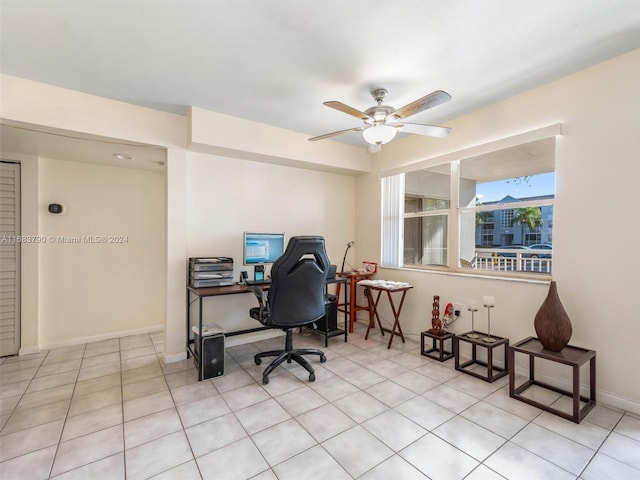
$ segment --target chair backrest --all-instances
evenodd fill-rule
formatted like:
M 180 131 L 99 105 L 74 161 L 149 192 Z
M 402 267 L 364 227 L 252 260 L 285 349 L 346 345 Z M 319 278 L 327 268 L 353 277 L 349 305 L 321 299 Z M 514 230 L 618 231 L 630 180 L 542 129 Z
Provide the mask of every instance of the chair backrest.
M 305 325 L 318 320 L 325 315 L 325 300 L 324 295 L 326 279 L 330 264 L 326 253 L 324 238 L 319 236 L 296 236 L 291 238 L 283 255 L 274 262 L 271 272 L 271 282 L 268 292 L 268 296 L 271 326 L 286 328 Z

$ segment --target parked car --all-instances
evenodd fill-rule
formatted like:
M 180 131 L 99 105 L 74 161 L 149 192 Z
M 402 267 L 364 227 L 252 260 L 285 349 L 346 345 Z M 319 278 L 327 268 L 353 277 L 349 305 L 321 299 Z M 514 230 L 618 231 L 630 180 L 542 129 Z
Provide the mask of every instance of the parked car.
M 520 245 L 507 245 L 509 246 L 504 246 L 496 247 L 501 250 L 503 249 L 508 250 L 529 250 L 529 247 Z M 516 257 L 517 255 L 518 254 L 514 251 L 500 251 L 496 253 L 498 257 Z M 522 256 L 526 256 L 528 255 L 523 253 Z
M 529 249 L 534 250 L 547 250 L 551 251 L 553 247 L 552 246 L 551 244 L 535 244 L 530 246 L 529 245 Z M 551 258 L 551 253 L 549 254 L 534 252 L 535 253 L 527 254 L 527 257 L 534 258 Z

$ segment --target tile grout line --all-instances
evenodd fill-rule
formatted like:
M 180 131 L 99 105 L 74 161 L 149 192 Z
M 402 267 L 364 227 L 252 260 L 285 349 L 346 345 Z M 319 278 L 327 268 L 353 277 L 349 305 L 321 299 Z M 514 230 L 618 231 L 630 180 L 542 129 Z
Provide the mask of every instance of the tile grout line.
M 62 441 L 62 437 L 66 426 L 73 399 L 77 386 L 78 380 L 84 359 L 84 356 L 86 352 L 86 345 L 85 343 L 83 350 L 82 360 L 81 360 L 73 387 L 71 395 L 69 399 L 69 403 L 60 432 L 51 464 L 47 478 L 51 478 L 56 461 Z M 48 356 L 50 352 L 46 355 Z M 44 359 L 43 362 L 44 365 Z
M 378 417 L 389 411 L 393 411 L 401 415 L 416 425 L 421 426 L 410 418 L 401 413 L 396 411 L 395 408 L 378 399 L 365 390 L 381 383 L 389 381 L 398 386 L 406 389 L 412 393 L 411 398 L 404 400 L 401 404 L 414 398 L 421 397 L 426 399 L 443 408 L 447 408 L 434 401 L 424 396 L 426 393 L 442 386 L 447 387 L 462 393 L 467 393 L 463 390 L 459 390 L 453 385 L 448 385 L 449 382 L 462 374 L 460 373 L 454 377 L 444 381 L 434 379 L 415 370 L 427 365 L 433 365 L 437 366 L 440 364 L 431 360 L 423 365 L 408 367 L 400 363 L 394 362 L 393 358 L 409 352 L 405 350 L 395 352 L 392 356 L 381 357 L 380 362 L 389 361 L 407 369 L 406 373 L 413 372 L 424 376 L 437 383 L 422 393 L 418 393 L 411 389 L 395 381 L 395 378 L 379 374 L 382 379 L 364 388 L 354 384 L 349 380 L 343 377 L 344 370 L 340 369 L 337 373 L 327 368 L 327 371 L 337 378 L 345 382 L 356 389 L 356 393 L 363 393 L 370 396 L 385 405 L 385 410 L 362 422 L 358 422 L 347 414 L 344 414 L 356 423 L 354 426 L 361 426 L 367 433 L 368 431 L 363 425 L 365 422 Z M 493 472 L 495 472 L 484 463 L 490 458 L 506 444 L 511 443 L 525 450 L 540 459 L 545 460 L 556 467 L 573 474 L 564 468 L 540 456 L 533 451 L 512 442 L 512 439 L 530 425 L 533 424 L 562 438 L 568 441 L 576 443 L 586 448 L 590 447 L 581 444 L 561 433 L 556 432 L 534 422 L 545 412 L 541 410 L 534 416 L 530 419 L 521 416 L 504 409 L 501 405 L 495 405 L 491 402 L 487 402 L 495 408 L 520 418 L 526 421 L 525 425 L 518 429 L 515 433 L 505 440 L 502 444 L 483 460 L 479 461 L 477 465 L 469 473 L 469 475 L 476 470 L 482 465 Z M 77 372 L 71 395 L 64 419 L 62 427 L 58 436 L 58 440 L 49 470 L 49 477 L 51 474 L 57 458 L 62 441 L 62 435 L 63 435 L 69 419 L 69 414 L 74 397 L 78 387 L 78 381 L 88 348 L 87 343 L 83 347 L 83 353 L 79 368 Z M 460 412 L 452 412 L 454 415 L 449 419 L 439 424 L 431 429 L 425 429 L 426 433 L 419 438 L 415 440 L 408 445 L 404 446 L 403 449 L 408 447 L 423 438 L 430 433 L 442 441 L 448 444 L 457 450 L 469 456 L 475 460 L 475 458 L 465 451 L 455 446 L 445 439 L 433 431 L 452 419 L 457 417 L 462 418 L 485 430 L 496 435 L 501 436 L 501 435 L 473 421 L 462 416 L 462 411 Z M 120 377 L 121 412 L 122 418 L 122 442 L 123 460 L 124 478 L 127 478 L 126 459 L 126 453 L 125 430 L 124 425 L 125 421 L 124 414 L 124 382 L 122 366 L 122 357 L 121 340 L 118 339 L 120 369 L 119 373 Z M 596 450 L 594 450 L 589 460 L 582 469 L 578 477 L 586 471 L 602 448 L 606 441 L 611 437 L 615 430 L 626 417 L 635 419 L 636 417 L 628 412 L 623 411 L 612 427 L 603 427 L 599 424 L 593 423 L 593 425 L 606 429 L 608 432 Z M 253 445 L 260 453 L 265 462 L 269 467 L 268 469 L 275 475 L 273 468 L 278 465 L 271 466 L 262 453 L 255 442 L 252 435 L 250 435 L 240 421 L 237 415 L 237 411 L 232 410 L 227 399 L 225 399 L 216 387 L 212 380 L 208 380 L 217 395 L 219 395 L 224 403 L 242 427 L 246 436 L 251 440 Z M 294 419 L 298 425 L 314 439 L 315 443 L 306 449 L 278 463 L 279 465 L 313 448 L 318 444 L 322 447 L 324 452 L 336 461 L 344 471 L 344 467 L 327 451 L 322 442 L 315 439 L 309 430 L 304 427 L 298 418 L 301 415 L 315 409 L 293 416 L 287 411 L 292 419 Z M 20 398 L 13 407 L 11 411 L 7 416 L 7 420 L 3 426 L 3 430 L 10 419 L 10 418 L 16 411 L 16 409 L 25 396 L 32 383 L 36 378 L 37 373 L 44 365 L 51 352 L 47 351 L 45 355 L 41 358 L 39 365 L 30 379 L 24 390 L 20 395 Z M 172 399 L 173 408 L 177 411 L 177 406 L 173 391 L 170 387 L 167 375 L 171 375 L 162 368 L 160 360 L 156 353 L 155 360 L 159 364 L 164 383 Z M 463 411 L 476 405 L 482 402 L 486 402 L 488 398 L 506 387 L 503 385 L 488 393 L 482 398 L 478 398 L 473 395 L 475 401 L 464 409 Z M 182 419 L 178 412 L 178 416 L 183 433 L 189 445 L 190 450 L 200 476 L 202 477 L 202 473 L 193 451 L 193 448 L 186 433 L 186 429 Z M 367 348 L 359 343 L 354 347 L 360 349 L 355 354 L 356 355 L 361 353 L 366 354 L 369 350 L 373 350 L 384 347 L 379 341 L 371 345 L 372 348 Z M 254 382 L 258 382 L 251 373 L 247 370 L 248 366 L 246 363 L 240 363 L 231 353 L 230 356 L 238 365 L 243 372 L 254 380 Z M 351 361 L 360 368 L 364 368 L 374 373 L 378 373 L 366 364 L 366 358 L 363 358 L 358 361 Z M 335 400 L 331 401 L 321 393 L 313 388 L 309 387 L 315 393 L 324 399 L 326 403 L 315 408 L 320 408 L 328 404 L 332 405 Z M 601 454 L 630 468 L 635 470 L 635 467 L 623 461 L 619 460 L 604 453 Z M 354 354 L 342 354 L 338 352 L 332 352 L 332 356 L 335 355 L 336 359 L 343 358 L 349 361 L 349 356 Z M 400 453 L 370 432 L 368 432 L 372 435 L 384 445 L 388 447 L 393 452 L 393 456 L 398 455 Z M 275 400 L 282 407 L 275 396 L 268 391 L 264 387 L 260 385 L 267 395 L 269 400 Z M 375 468 L 392 457 L 389 457 L 365 471 L 362 475 Z M 299 378 L 293 371 L 287 370 L 282 375 L 290 375 L 295 378 Z M 189 462 L 184 462 L 183 464 L 175 465 L 164 471 L 158 473 L 163 473 Z M 627 435 L 621 434 L 625 437 L 635 441 L 634 438 Z M 71 471 L 87 465 L 82 465 L 68 471 Z M 412 464 L 406 460 L 410 464 L 420 471 L 421 471 L 417 466 Z M 3 360 L 0 365 L 6 365 L 6 362 Z M 257 474 L 259 475 L 267 471 L 267 469 Z M 176 373 L 183 370 L 178 370 L 170 373 Z M 246 354 L 239 357 L 244 359 Z M 329 438 L 339 435 L 338 433 Z M 589 420 L 584 421 L 591 424 Z M 287 391 L 281 394 L 286 395 Z M 165 434 L 158 439 L 166 436 Z M 234 388 L 228 391 L 236 390 Z M 43 450 L 42 448 L 35 451 Z M 152 344 L 156 350 L 152 340 Z M 95 461 L 87 464 L 95 463 Z M 191 384 L 189 383 L 184 386 Z

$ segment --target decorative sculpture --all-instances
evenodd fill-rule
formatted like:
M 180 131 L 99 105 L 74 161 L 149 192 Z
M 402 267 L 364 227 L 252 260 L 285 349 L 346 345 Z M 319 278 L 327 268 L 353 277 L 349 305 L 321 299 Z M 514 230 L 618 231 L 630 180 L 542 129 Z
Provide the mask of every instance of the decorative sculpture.
M 434 299 L 432 309 L 432 317 L 431 324 L 432 322 L 432 327 L 429 331 L 431 334 L 441 336 L 447 332 L 442 327 L 442 322 L 440 319 L 439 300 L 440 296 L 436 295 L 432 298 Z
M 572 326 L 569 317 L 562 304 L 559 298 L 555 281 L 551 281 L 547 296 L 536 314 L 534 321 L 534 325 L 537 336 L 545 349 L 557 352 L 561 351 L 568 343 L 572 334 Z

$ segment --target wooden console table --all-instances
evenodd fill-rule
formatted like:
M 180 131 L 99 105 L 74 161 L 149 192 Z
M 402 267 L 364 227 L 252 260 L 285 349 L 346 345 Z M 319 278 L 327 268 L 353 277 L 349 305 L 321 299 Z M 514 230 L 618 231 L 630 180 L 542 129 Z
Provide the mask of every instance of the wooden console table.
M 568 345 L 559 352 L 555 352 L 545 349 L 537 338 L 529 337 L 509 347 L 509 362 L 511 366 L 509 373 L 509 396 L 579 424 L 596 404 L 596 351 L 585 349 Z M 572 371 L 572 391 L 567 391 L 535 379 L 535 358 L 542 359 L 561 364 L 568 365 Z M 522 393 L 532 385 L 538 386 L 572 398 L 572 413 L 570 414 L 523 396 Z M 515 352 L 529 356 L 529 371 L 528 380 L 518 387 L 515 386 Z M 589 397 L 580 396 L 580 367 L 589 361 Z M 580 409 L 580 401 L 586 402 Z

